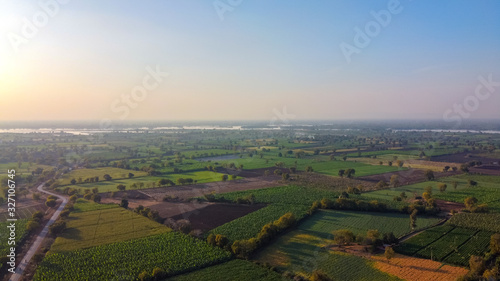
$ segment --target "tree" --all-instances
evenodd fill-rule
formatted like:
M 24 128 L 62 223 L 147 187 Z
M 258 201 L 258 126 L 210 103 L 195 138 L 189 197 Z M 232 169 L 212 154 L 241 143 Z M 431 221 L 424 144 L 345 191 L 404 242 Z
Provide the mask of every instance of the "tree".
M 207 242 L 209 245 L 216 246 L 216 236 L 213 234 L 209 234 L 207 237 Z
M 334 281 L 330 277 L 323 272 L 319 270 L 314 270 L 310 278 L 308 279 L 311 281 Z
M 469 187 L 477 186 L 477 182 L 473 180 L 469 179 L 468 178 L 468 183 Z
M 94 202 L 99 203 L 101 200 L 101 196 L 98 194 L 93 194 L 91 198 Z
M 338 175 L 341 177 L 343 177 L 345 173 L 345 170 L 342 169 L 338 171 Z
M 347 160 L 347 156 L 343 156 L 342 158 L 344 162 L 345 161 Z
M 398 240 L 393 233 L 394 232 L 390 232 L 388 233 L 384 233 L 383 238 L 383 243 L 388 244 L 393 244 L 398 243 Z
M 388 247 L 385 248 L 385 250 L 384 255 L 388 262 L 390 262 L 390 258 L 391 259 L 394 257 L 395 253 L 393 249 L 393 248 L 388 246 Z
M 447 184 L 443 183 L 439 183 L 441 184 L 438 184 L 438 189 L 439 187 L 440 192 L 445 192 L 447 188 Z
M 497 234 L 493 234 L 490 239 L 490 249 L 491 254 L 495 255 L 496 254 L 500 254 L 500 233 L 495 233 Z
M 311 166 L 307 166 L 306 168 L 306 172 L 313 172 L 313 168 Z
M 166 272 L 162 269 L 158 267 L 155 267 L 152 272 L 152 278 L 155 280 L 163 280 L 166 276 Z
M 334 242 L 339 245 L 348 245 L 353 242 L 355 237 L 352 231 L 345 229 L 341 229 L 343 230 L 338 230 L 333 232 L 334 238 Z
M 427 180 L 432 181 L 430 180 L 434 180 L 435 176 L 433 171 L 431 169 L 427 169 L 429 170 L 426 170 L 424 174 L 427 179 Z
M 355 173 L 355 169 L 352 169 L 350 168 L 346 170 L 345 173 L 345 174 L 347 178 L 351 178 L 354 177 Z
M 382 189 L 388 186 L 388 185 L 385 181 L 381 180 L 377 183 L 376 188 L 377 189 Z
M 75 203 L 77 201 L 78 197 L 76 194 L 74 195 L 73 195 L 69 197 L 69 201 Z
M 70 182 L 73 186 L 74 185 L 77 183 L 76 179 L 73 178 Z
M 121 207 L 127 209 L 128 207 L 128 205 L 129 203 L 127 199 L 124 198 L 120 201 L 122 202 L 118 205 Z
M 228 238 L 226 236 L 219 234 L 218 233 L 215 237 L 215 245 L 221 248 L 224 248 L 229 242 Z
M 287 181 L 290 177 L 288 173 L 283 173 L 282 175 L 282 179 L 285 181 Z
M 483 257 L 471 255 L 469 261 L 470 274 L 474 276 L 481 276 L 485 270 L 486 269 L 485 262 Z
M 118 184 L 116 188 L 120 191 L 125 191 L 126 190 L 126 186 L 122 184 Z
M 397 187 L 399 184 L 399 176 L 395 174 L 391 176 L 390 181 L 390 182 L 393 187 Z
M 452 184 L 452 185 L 454 189 L 455 190 L 456 190 L 458 186 L 458 182 L 457 181 L 453 181 Z
M 132 173 L 128 173 L 128 178 L 133 178 L 134 176 L 134 174 Z
M 228 175 L 225 174 L 221 176 L 222 181 L 227 181 L 228 179 Z
M 445 166 L 443 169 L 444 172 L 447 172 L 450 168 L 450 166 Z
M 47 199 L 47 201 L 45 203 L 46 206 L 50 208 L 54 208 L 56 205 L 56 200 L 52 199 Z
M 471 211 L 475 207 L 478 202 L 477 198 L 473 197 L 467 197 L 464 201 L 465 206 L 467 210 Z
M 31 232 L 39 228 L 40 225 L 39 222 L 38 222 L 34 220 L 30 220 L 26 225 L 26 230 L 29 232 Z
M 66 222 L 61 220 L 59 220 L 52 224 L 49 228 L 49 233 L 52 235 L 56 236 L 62 233 L 66 228 Z
M 150 281 L 152 278 L 152 276 L 145 270 L 138 275 L 138 279 L 141 281 Z
M 413 232 L 417 226 L 417 216 L 418 210 L 414 209 L 410 215 L 410 226 Z
M 112 179 L 112 177 L 108 174 L 106 174 L 102 177 L 107 181 L 108 181 Z

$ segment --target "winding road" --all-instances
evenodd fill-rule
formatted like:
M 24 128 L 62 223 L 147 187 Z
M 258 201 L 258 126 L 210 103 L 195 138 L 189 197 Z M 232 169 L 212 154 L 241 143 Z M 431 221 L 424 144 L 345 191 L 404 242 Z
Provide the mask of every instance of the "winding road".
M 44 182 L 37 187 L 38 191 L 51 195 L 55 196 L 62 200 L 61 204 L 44 227 L 40 234 L 37 236 L 35 241 L 31 246 L 17 266 L 15 273 L 14 272 L 8 281 L 17 281 L 21 278 L 24 271 L 32 258 L 40 246 L 42 242 L 47 235 L 49 230 L 49 226 L 53 224 L 56 221 L 64 207 L 67 205 L 68 199 L 58 194 L 43 190 Z

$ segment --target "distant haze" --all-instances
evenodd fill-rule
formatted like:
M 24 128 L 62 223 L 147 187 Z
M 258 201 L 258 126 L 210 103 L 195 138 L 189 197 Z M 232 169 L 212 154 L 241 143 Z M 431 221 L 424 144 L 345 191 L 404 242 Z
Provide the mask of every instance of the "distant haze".
M 331 1 L 259 1 L 245 0 L 221 14 L 214 6 L 213 1 L 72 1 L 61 5 L 30 38 L 25 38 L 26 20 L 33 22 L 33 16 L 44 10 L 36 1 L 7 1 L 0 2 L 0 123 L 12 120 L 99 120 L 105 118 L 117 120 L 268 120 L 284 118 L 295 119 L 441 119 L 448 110 L 450 118 L 459 115 L 455 106 L 465 106 L 466 119 L 500 118 L 500 18 L 500 1 L 493 1 Z M 356 45 L 357 28 L 363 30 L 390 6 L 399 11 L 390 15 L 364 46 Z M 494 81 L 481 89 L 483 96 L 474 98 L 475 92 L 481 83 L 480 77 Z M 358 49 L 347 58 L 341 47 L 344 42 Z

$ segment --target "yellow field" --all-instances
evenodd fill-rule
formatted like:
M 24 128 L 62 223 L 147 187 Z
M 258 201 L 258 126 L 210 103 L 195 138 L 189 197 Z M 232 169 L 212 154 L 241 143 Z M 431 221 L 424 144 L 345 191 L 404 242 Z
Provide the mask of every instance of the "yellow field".
M 388 263 L 384 256 L 372 256 L 371 258 L 376 261 L 374 265 L 377 269 L 405 280 L 414 281 L 418 281 L 437 280 L 444 281 L 448 280 L 453 281 L 459 277 L 464 275 L 469 271 L 464 268 L 446 265 L 442 266 L 442 263 L 425 259 L 415 258 L 397 254 Z

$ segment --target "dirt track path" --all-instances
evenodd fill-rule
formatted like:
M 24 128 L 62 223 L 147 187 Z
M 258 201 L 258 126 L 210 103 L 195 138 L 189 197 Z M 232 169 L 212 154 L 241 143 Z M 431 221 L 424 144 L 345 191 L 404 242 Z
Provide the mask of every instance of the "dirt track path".
M 23 258 L 19 263 L 14 274 L 10 277 L 9 281 L 18 281 L 22 276 L 24 271 L 34 255 L 42 243 L 42 242 L 47 235 L 49 230 L 49 226 L 53 224 L 57 219 L 68 201 L 68 199 L 55 193 L 43 190 L 44 182 L 37 187 L 38 191 L 45 193 L 49 195 L 53 195 L 57 197 L 63 201 L 57 210 L 46 224 L 41 232 L 37 236 L 35 241 L 26 253 Z

